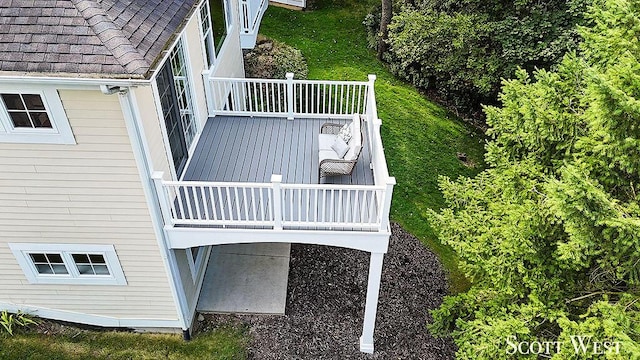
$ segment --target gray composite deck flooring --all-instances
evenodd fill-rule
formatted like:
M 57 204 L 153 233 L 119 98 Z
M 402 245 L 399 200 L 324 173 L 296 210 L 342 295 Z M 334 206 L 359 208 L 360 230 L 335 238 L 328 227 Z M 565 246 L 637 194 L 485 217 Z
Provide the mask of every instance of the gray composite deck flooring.
M 318 136 L 322 124 L 328 122 L 344 124 L 350 120 L 328 119 L 310 119 L 262 118 L 218 116 L 208 119 L 182 180 L 229 182 L 251 182 L 270 183 L 272 174 L 280 174 L 283 178 L 283 183 L 298 184 L 318 184 Z M 352 176 L 338 176 L 320 179 L 320 183 L 374 185 L 373 175 L 369 166 L 371 159 L 367 137 L 363 122 L 364 141 L 363 148 Z

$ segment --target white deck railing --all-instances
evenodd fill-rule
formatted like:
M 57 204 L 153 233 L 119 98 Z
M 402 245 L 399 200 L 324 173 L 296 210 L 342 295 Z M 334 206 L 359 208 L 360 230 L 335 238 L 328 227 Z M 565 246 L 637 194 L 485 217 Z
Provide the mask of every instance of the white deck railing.
M 368 82 L 342 81 L 293 80 L 293 74 L 288 73 L 286 79 L 218 78 L 209 78 L 210 86 L 209 106 L 210 116 L 220 115 L 261 116 L 277 116 L 291 119 L 295 117 L 350 118 L 355 113 L 364 114 L 367 109 L 367 103 L 373 88 L 373 79 Z
M 153 175 L 165 224 L 172 226 L 202 226 L 287 229 L 323 230 L 387 231 L 392 193 L 396 180 L 388 174 L 380 132 L 381 122 L 378 118 L 374 88 L 375 76 L 370 74 L 368 82 L 294 80 L 292 75 L 288 73 L 287 80 L 212 78 L 206 92 L 210 114 L 278 117 L 351 118 L 355 112 L 364 115 L 375 185 L 293 184 L 281 184 L 282 175 L 273 175 L 271 183 L 164 181 L 161 172 Z
M 178 181 L 162 181 L 162 173 L 155 173 L 154 178 L 165 223 L 172 226 L 210 226 L 227 227 L 270 228 L 278 230 L 338 230 L 371 231 L 382 230 L 384 216 L 388 216 L 388 209 L 384 209 L 387 188 L 378 186 L 307 184 L 281 184 L 281 175 L 273 175 L 271 183 L 237 183 Z

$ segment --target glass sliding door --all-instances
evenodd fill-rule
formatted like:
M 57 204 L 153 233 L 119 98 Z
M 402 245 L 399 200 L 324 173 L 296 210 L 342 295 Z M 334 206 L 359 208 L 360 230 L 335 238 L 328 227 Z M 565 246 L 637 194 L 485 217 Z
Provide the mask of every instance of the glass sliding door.
M 182 40 L 180 40 L 170 54 L 169 59 L 158 72 L 156 79 L 168 140 L 177 177 L 179 178 L 183 171 L 188 158 L 188 150 L 194 140 L 197 133 L 197 123 L 194 110 L 191 81 L 187 69 L 187 61 Z
M 158 89 L 163 116 L 174 167 L 178 178 L 184 169 L 188 156 L 188 152 L 181 119 L 173 76 L 170 62 L 166 62 L 159 72 L 156 78 L 156 82 Z

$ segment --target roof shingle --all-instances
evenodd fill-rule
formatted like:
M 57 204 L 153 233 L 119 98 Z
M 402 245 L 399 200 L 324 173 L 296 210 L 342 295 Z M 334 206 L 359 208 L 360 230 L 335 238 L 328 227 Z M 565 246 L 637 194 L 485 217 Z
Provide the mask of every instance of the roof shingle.
M 174 34 L 182 28 L 186 18 L 191 12 L 198 0 L 0 0 L 0 72 L 18 72 L 27 76 L 31 73 L 59 73 L 63 76 L 86 76 L 110 78 L 114 77 L 145 78 L 151 75 L 149 71 L 173 38 Z

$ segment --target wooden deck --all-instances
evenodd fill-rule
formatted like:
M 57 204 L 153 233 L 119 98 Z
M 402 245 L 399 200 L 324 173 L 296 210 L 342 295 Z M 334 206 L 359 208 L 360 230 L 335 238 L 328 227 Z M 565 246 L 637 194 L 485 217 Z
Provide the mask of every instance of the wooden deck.
M 282 182 L 292 184 L 318 184 L 318 136 L 322 124 L 329 122 L 345 124 L 349 120 L 303 119 L 288 120 L 284 118 L 238 117 L 218 116 L 208 120 L 184 173 L 183 180 L 226 182 L 249 182 L 270 183 L 272 174 L 280 174 L 283 178 Z M 374 185 L 373 175 L 369 166 L 371 159 L 366 131 L 364 131 L 363 149 L 352 176 L 342 176 L 323 178 L 319 183 L 366 185 Z

